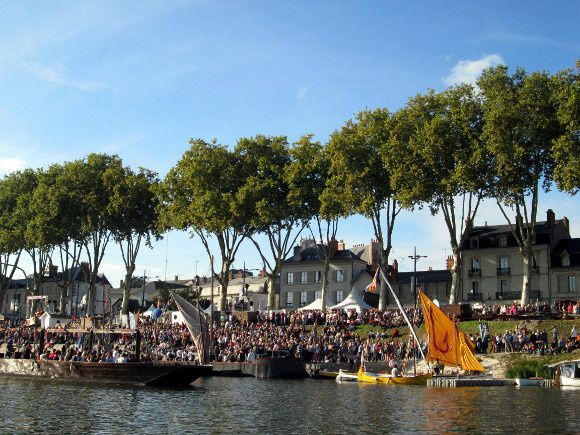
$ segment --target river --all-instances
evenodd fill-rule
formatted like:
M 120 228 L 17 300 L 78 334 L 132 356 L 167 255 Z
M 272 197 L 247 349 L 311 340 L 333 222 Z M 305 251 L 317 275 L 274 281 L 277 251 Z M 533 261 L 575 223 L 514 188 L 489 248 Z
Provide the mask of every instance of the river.
M 351 383 L 340 384 L 326 380 L 260 380 L 252 378 L 235 378 L 215 377 L 197 380 L 193 389 L 173 390 L 104 385 L 75 382 L 2 377 L 0 381 L 3 403 L 0 412 L 0 432 L 151 433 L 332 433 L 463 432 L 468 433 L 511 432 L 542 433 L 580 433 L 579 403 L 580 391 L 530 387 L 526 388 L 506 387 L 435 388 L 416 386 L 389 386 Z

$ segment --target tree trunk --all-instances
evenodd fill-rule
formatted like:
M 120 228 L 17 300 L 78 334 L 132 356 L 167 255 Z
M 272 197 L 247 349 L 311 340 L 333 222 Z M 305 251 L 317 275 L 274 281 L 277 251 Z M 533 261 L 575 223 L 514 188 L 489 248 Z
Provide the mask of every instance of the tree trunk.
M 61 289 L 59 305 L 59 310 L 61 315 L 65 315 L 66 313 L 66 306 L 68 299 L 68 289 L 69 285 L 67 284 L 68 285 L 64 285 Z
M 134 270 L 130 270 L 130 268 L 127 268 L 125 278 L 123 289 L 123 297 L 121 309 L 121 315 L 128 315 L 128 307 L 130 296 L 130 292 L 132 285 L 132 278 Z
M 379 304 L 378 309 L 382 310 L 386 309 L 388 300 L 387 295 L 388 294 L 387 289 L 387 283 L 382 279 L 380 279 L 380 283 Z M 380 267 L 385 277 L 388 279 L 389 272 L 388 255 L 385 251 L 381 251 Z
M 276 275 L 272 274 L 268 276 L 268 302 L 267 306 L 268 310 L 272 310 L 276 309 L 275 296 L 276 298 L 275 289 L 275 276 Z
M 323 277 L 321 294 L 322 302 L 321 309 L 324 313 L 325 312 L 327 308 L 327 303 L 328 283 L 329 285 L 328 276 L 330 263 L 330 259 L 328 254 L 325 260 L 325 267 L 323 273 Z
M 522 290 L 520 302 L 522 306 L 528 305 L 530 298 L 531 277 L 532 273 L 532 258 L 533 254 L 529 248 L 521 250 L 521 254 L 523 265 Z
M 457 303 L 458 297 L 457 298 L 458 290 L 460 285 L 461 273 L 461 252 L 459 247 L 456 245 L 452 247 L 453 265 L 451 270 L 452 278 L 452 282 L 449 297 L 449 304 L 453 304 Z

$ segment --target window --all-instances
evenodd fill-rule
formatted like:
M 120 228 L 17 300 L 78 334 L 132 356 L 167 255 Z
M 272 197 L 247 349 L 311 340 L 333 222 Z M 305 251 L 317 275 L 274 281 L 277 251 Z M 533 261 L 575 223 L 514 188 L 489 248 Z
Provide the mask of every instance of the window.
M 472 292 L 474 293 L 478 293 L 479 291 L 479 282 L 477 281 L 472 281 Z
M 320 299 L 321 299 L 322 295 L 322 291 L 321 290 L 317 290 L 316 292 L 315 290 L 315 300 Z
M 502 247 L 507 247 L 507 235 L 502 235 L 504 236 L 500 236 L 499 241 L 499 246 Z
M 322 277 L 322 275 L 321 271 L 317 270 L 316 272 L 315 270 L 315 281 L 316 283 L 320 283 L 322 280 L 321 275 Z
M 286 279 L 287 284 L 293 284 L 294 282 L 294 275 L 291 271 L 290 273 L 287 273 L 287 281 Z
M 292 307 L 293 305 L 293 292 L 288 292 L 286 295 L 286 306 L 288 307 Z
M 473 271 L 480 270 L 480 267 L 478 258 L 472 258 L 471 261 L 471 268 Z
M 572 275 L 568 276 L 568 290 L 571 292 L 575 292 L 576 290 L 576 284 L 575 275 Z
M 470 248 L 473 249 L 478 249 L 479 247 L 479 238 L 471 238 L 470 241 Z
M 303 283 L 307 283 L 308 279 L 308 273 L 304 271 L 305 272 L 301 272 L 300 278 L 300 282 Z
M 533 255 L 532 258 L 532 268 L 534 269 L 538 269 L 538 266 L 537 259 L 536 255 Z
M 567 267 L 571 266 L 570 265 L 570 258 L 568 253 L 566 252 L 565 251 L 562 255 L 562 266 Z
M 344 271 L 342 270 L 338 270 L 336 273 L 336 282 L 344 282 Z
M 338 303 L 342 302 L 344 298 L 344 294 L 342 290 L 338 290 L 336 293 L 336 302 Z
M 506 280 L 501 280 L 500 283 L 500 294 L 504 295 L 503 294 L 508 292 L 509 290 L 508 281 Z
M 562 293 L 562 292 L 566 291 L 566 281 L 565 276 L 561 275 L 557 277 L 557 289 L 558 293 Z
M 300 294 L 300 304 L 301 306 L 305 306 L 307 303 L 307 292 L 305 291 L 301 291 Z
M 500 256 L 499 259 L 498 264 L 499 262 L 499 268 L 503 270 L 505 270 L 509 269 L 509 258 L 506 256 Z

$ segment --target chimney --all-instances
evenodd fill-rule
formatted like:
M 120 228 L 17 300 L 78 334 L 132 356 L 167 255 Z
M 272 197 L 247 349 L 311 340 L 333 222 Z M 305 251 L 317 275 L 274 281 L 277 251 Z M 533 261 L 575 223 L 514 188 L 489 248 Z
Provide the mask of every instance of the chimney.
M 294 247 L 293 256 L 293 261 L 298 262 L 296 261 L 301 261 L 301 258 L 302 246 L 296 246 Z
M 449 255 L 446 260 L 446 268 L 449 272 L 450 271 L 453 269 L 454 263 L 453 256 Z
M 345 244 L 343 240 L 340 240 L 340 242 L 338 242 L 338 250 L 340 251 L 344 251 L 345 249 Z
M 338 250 L 338 242 L 334 237 L 330 240 L 328 248 L 329 250 L 329 255 L 331 259 L 337 252 Z
M 53 278 L 57 277 L 58 270 L 58 266 L 56 265 L 51 265 L 49 269 L 49 277 Z
M 547 223 L 550 227 L 554 225 L 555 223 L 555 214 L 552 209 L 548 209 L 546 215 L 547 213 Z
M 178 275 L 175 275 L 175 281 L 178 281 L 179 278 Z
M 393 262 L 389 275 L 395 282 L 398 280 L 398 263 L 396 259 L 394 259 Z
M 433 271 L 432 267 L 430 266 L 429 265 L 428 271 L 431 272 Z

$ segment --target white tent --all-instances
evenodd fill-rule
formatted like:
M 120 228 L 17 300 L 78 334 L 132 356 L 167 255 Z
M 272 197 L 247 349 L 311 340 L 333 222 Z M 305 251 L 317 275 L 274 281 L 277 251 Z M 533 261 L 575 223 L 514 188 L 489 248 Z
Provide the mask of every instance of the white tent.
M 151 304 L 149 308 L 144 312 L 143 312 L 142 316 L 146 317 L 150 317 L 155 309 L 155 305 L 153 304 Z
M 330 309 L 343 309 L 345 310 L 354 309 L 358 312 L 365 310 L 373 309 L 375 308 L 364 302 L 362 294 L 356 290 L 353 286 L 349 295 L 346 299 L 339 303 L 329 308 Z
M 298 311 L 311 310 L 321 310 L 322 308 L 322 298 L 318 298 L 308 305 L 298 308 Z M 332 301 L 328 301 L 329 297 L 327 295 L 327 304 L 326 302 L 327 310 L 330 305 L 332 305 Z

